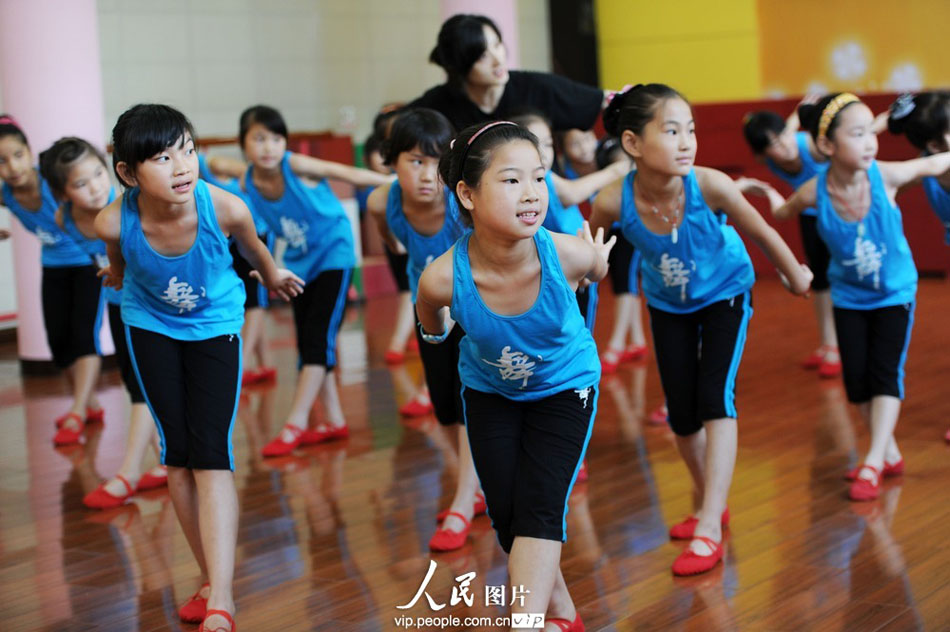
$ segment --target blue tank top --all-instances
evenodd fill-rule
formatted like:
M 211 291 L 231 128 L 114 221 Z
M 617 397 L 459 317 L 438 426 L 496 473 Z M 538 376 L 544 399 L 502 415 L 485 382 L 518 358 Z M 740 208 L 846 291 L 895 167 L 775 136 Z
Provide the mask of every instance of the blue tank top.
M 671 235 L 656 234 L 645 227 L 639 217 L 634 198 L 634 171 L 625 177 L 622 192 L 621 217 L 622 232 L 641 254 L 642 289 L 650 305 L 661 310 L 676 313 L 690 313 L 719 301 L 729 299 L 750 290 L 754 283 L 754 272 L 750 258 L 738 233 L 707 205 L 703 197 L 693 169 L 683 178 L 684 190 L 683 217 L 678 229 L 678 243 L 673 243 Z
M 109 265 L 105 242 L 97 238 L 88 238 L 81 232 L 72 217 L 71 202 L 64 202 L 62 209 L 62 214 L 64 230 L 87 255 L 87 261 L 91 259 L 99 270 Z M 121 305 L 122 292 L 113 288 L 103 286 L 102 294 L 107 303 L 115 305 Z M 116 196 L 114 188 L 110 192 L 108 203 L 113 202 Z
M 940 183 L 936 177 L 927 177 L 922 179 L 922 184 L 929 203 L 943 225 L 945 229 L 945 243 L 950 245 L 950 193 Z
M 448 188 L 444 188 L 445 212 L 442 228 L 434 235 L 426 236 L 419 233 L 410 225 L 403 211 L 401 188 L 397 179 L 392 184 L 387 198 L 386 215 L 387 223 L 394 235 L 405 247 L 408 253 L 407 272 L 412 299 L 415 303 L 419 277 L 431 261 L 450 249 L 462 234 L 468 230 L 462 222 L 455 197 Z
M 577 236 L 577 230 L 582 228 L 584 219 L 577 205 L 565 207 L 558 198 L 551 173 L 549 170 L 545 175 L 545 182 L 547 186 L 549 199 L 546 215 L 542 225 L 550 231 Z
M 253 185 L 253 165 L 249 166 L 245 180 L 245 187 L 255 209 L 273 232 L 287 241 L 287 249 L 284 254 L 284 265 L 307 282 L 313 281 L 322 271 L 336 269 L 349 269 L 356 265 L 353 236 L 350 222 L 342 205 L 333 192 L 325 178 L 315 187 L 307 186 L 291 169 L 289 160 L 290 152 L 286 152 L 281 164 L 285 187 L 282 197 L 277 200 L 268 200 Z
M 267 225 L 255 210 L 249 195 L 242 189 L 238 180 L 234 178 L 226 179 L 222 179 L 213 174 L 208 165 L 206 156 L 199 153 L 199 177 L 209 183 L 225 190 L 241 198 L 248 207 L 251 213 L 255 225 L 255 229 L 258 235 L 265 235 L 268 231 Z
M 870 206 L 866 216 L 859 222 L 844 220 L 833 208 L 827 188 L 827 172 L 819 174 L 816 189 L 817 231 L 829 250 L 831 258 L 828 270 L 833 305 L 843 308 L 866 310 L 909 303 L 915 300 L 918 274 L 903 230 L 901 211 L 888 199 L 877 162 L 873 161 L 867 172 L 870 185 Z
M 2 202 L 18 219 L 27 230 L 36 235 L 41 244 L 41 262 L 44 267 L 66 267 L 90 265 L 89 256 L 55 223 L 55 213 L 59 205 L 55 199 L 46 180 L 38 175 L 42 201 L 40 209 L 31 212 L 17 202 L 9 185 L 2 183 Z
M 827 171 L 829 163 L 816 161 L 811 154 L 808 142 L 808 132 L 796 132 L 796 141 L 799 151 L 799 156 L 801 163 L 801 170 L 796 174 L 792 174 L 782 169 L 770 159 L 765 160 L 768 168 L 776 175 L 791 186 L 796 189 L 812 178 L 819 174 Z M 802 211 L 802 215 L 816 216 L 816 209 L 810 207 Z
M 121 211 L 120 247 L 126 263 L 122 305 L 123 320 L 127 325 L 159 333 L 178 340 L 203 340 L 226 334 L 238 334 L 243 324 L 245 294 L 244 285 L 233 269 L 227 238 L 219 227 L 207 183 L 199 179 L 194 186 L 198 223 L 195 241 L 188 251 L 180 255 L 166 256 L 155 251 L 148 242 L 141 228 L 138 204 L 139 188 L 125 191 Z
M 460 238 L 455 246 L 451 315 L 467 333 L 460 341 L 459 374 L 463 385 L 482 392 L 496 393 L 513 400 L 536 400 L 570 389 L 583 391 L 599 382 L 601 370 L 595 343 L 578 310 L 575 295 L 563 273 L 552 238 L 546 229 L 540 228 L 533 238 L 541 264 L 540 288 L 535 304 L 522 314 L 510 316 L 494 314 L 481 299 L 472 277 L 468 249 L 471 232 Z

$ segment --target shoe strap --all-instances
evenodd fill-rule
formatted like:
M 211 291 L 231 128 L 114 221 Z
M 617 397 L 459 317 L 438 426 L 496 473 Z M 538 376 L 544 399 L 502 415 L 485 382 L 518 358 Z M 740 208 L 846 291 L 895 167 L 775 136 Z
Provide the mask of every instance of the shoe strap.
M 698 540 L 704 543 L 709 547 L 711 551 L 711 555 L 716 555 L 717 551 L 721 549 L 721 544 L 705 536 L 698 536 L 694 535 L 692 540 Z M 687 549 L 692 553 L 700 557 L 708 557 L 700 555 L 691 549 Z
M 574 623 L 564 618 L 546 618 L 544 623 L 550 623 L 555 625 L 563 631 L 566 632 L 570 630 Z
M 470 527 L 470 521 L 463 515 L 458 512 L 453 511 L 449 511 L 446 515 L 446 520 L 450 516 L 454 516 L 458 518 L 465 524 L 465 528 Z
M 62 421 L 61 427 L 65 427 L 65 422 L 71 418 L 76 420 L 79 426 L 79 430 L 82 430 L 85 425 L 85 421 L 79 414 L 72 412 L 68 412 L 61 417 Z
M 880 473 L 878 469 L 873 466 L 863 464 L 859 467 L 855 477 L 857 481 L 858 480 L 863 480 L 876 486 L 880 483 Z M 875 479 L 873 482 L 863 478 L 860 475 L 861 471 L 865 469 L 871 470 L 875 477 Z
M 297 438 L 305 432 L 305 428 L 300 428 L 292 424 L 288 423 L 283 427 L 282 431 L 287 430 L 292 434 L 295 439 Z
M 119 479 L 125 486 L 128 491 L 128 495 L 130 496 L 134 494 L 134 489 L 126 478 L 120 474 L 115 474 L 115 478 Z
M 230 627 L 227 629 L 219 626 L 213 630 L 206 628 L 203 621 L 199 630 L 199 632 L 216 632 L 220 631 L 229 632 L 236 632 L 236 627 L 232 615 L 226 611 L 214 609 L 206 610 L 205 620 L 214 615 L 220 616 L 227 619 Z
M 199 588 L 196 592 L 190 599 L 191 600 L 201 599 L 206 601 L 206 598 L 200 596 L 201 591 L 206 587 L 210 587 L 210 583 L 205 581 Z

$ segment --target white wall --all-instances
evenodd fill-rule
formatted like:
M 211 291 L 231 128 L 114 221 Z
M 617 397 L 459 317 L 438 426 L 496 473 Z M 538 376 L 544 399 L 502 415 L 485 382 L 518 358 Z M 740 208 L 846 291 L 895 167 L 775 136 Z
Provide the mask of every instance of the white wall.
M 411 99 L 444 79 L 442 70 L 426 61 L 441 24 L 438 0 L 118 0 L 98 0 L 106 127 L 109 131 L 119 114 L 132 104 L 145 101 L 166 102 L 182 109 L 192 120 L 200 135 L 235 135 L 239 113 L 250 104 L 269 103 L 282 111 L 291 129 L 351 131 L 359 142 L 368 132 L 373 117 L 382 103 Z M 524 69 L 550 70 L 546 0 L 518 0 L 520 53 Z

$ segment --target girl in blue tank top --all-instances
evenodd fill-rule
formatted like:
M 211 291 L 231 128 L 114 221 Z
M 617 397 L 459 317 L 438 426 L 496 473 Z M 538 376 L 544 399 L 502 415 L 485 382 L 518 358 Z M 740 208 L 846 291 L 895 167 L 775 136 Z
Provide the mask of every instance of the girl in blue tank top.
M 620 137 L 623 147 L 636 163 L 636 172 L 601 192 L 594 204 L 592 225 L 605 228 L 620 220 L 624 235 L 640 251 L 644 294 L 649 307 L 657 362 L 669 411 L 669 421 L 695 483 L 696 513 L 670 528 L 671 537 L 693 540 L 673 564 L 674 575 L 690 575 L 710 571 L 722 557 L 722 526 L 728 522 L 727 496 L 735 461 L 737 438 L 735 383 L 752 311 L 750 291 L 755 279 L 751 262 L 736 229 L 720 220 L 717 211 L 750 236 L 787 279 L 794 294 L 806 294 L 812 276 L 807 267 L 798 263 L 786 244 L 742 196 L 736 184 L 722 172 L 693 166 L 697 145 L 691 108 L 685 98 L 667 85 L 637 85 L 614 97 L 604 114 L 608 132 Z
M 439 158 L 455 133 L 445 116 L 433 110 L 419 108 L 406 111 L 393 121 L 385 149 L 385 163 L 395 169 L 397 180 L 390 185 L 376 188 L 368 200 L 368 209 L 389 249 L 397 252 L 401 244 L 408 254 L 407 272 L 412 299 L 415 304 L 419 278 L 430 263 L 449 250 L 468 229 L 463 223 L 455 196 L 441 183 L 438 170 Z M 431 550 L 446 551 L 461 548 L 465 543 L 473 515 L 485 511 L 478 506 L 479 487 L 465 429 L 461 422 L 459 362 L 459 342 L 464 334 L 460 326 L 454 325 L 450 340 L 441 345 L 420 344 L 420 353 L 429 397 L 437 419 L 444 426 L 455 426 L 459 440 L 459 469 L 455 494 L 441 526 L 428 542 Z
M 950 150 L 950 91 L 934 91 L 901 95 L 889 109 L 888 129 L 893 133 L 905 135 L 912 144 L 925 155 L 936 154 Z M 945 242 L 950 246 L 950 170 L 940 175 L 924 177 L 922 183 L 927 200 L 945 229 Z M 945 441 L 950 442 L 950 429 L 944 435 Z
M 554 232 L 571 235 L 578 235 L 583 225 L 584 219 L 578 205 L 596 194 L 600 189 L 623 176 L 628 169 L 628 164 L 617 162 L 583 177 L 574 179 L 563 178 L 552 171 L 555 161 L 554 142 L 551 126 L 544 114 L 538 111 L 528 111 L 520 115 L 513 117 L 513 121 L 525 127 L 539 139 L 543 163 L 546 169 L 545 182 L 548 189 L 548 210 L 542 227 Z M 596 283 L 578 290 L 576 298 L 581 313 L 589 330 L 593 331 L 596 315 L 598 288 Z
M 240 117 L 239 142 L 249 164 L 242 184 L 256 211 L 276 236 L 283 238 L 287 245 L 283 262 L 305 281 L 305 291 L 292 302 L 296 327 L 300 372 L 293 404 L 280 434 L 263 447 L 262 453 L 267 457 L 287 455 L 299 446 L 346 438 L 349 431 L 340 405 L 332 370 L 336 364 L 336 338 L 343 315 L 352 269 L 356 264 L 352 226 L 342 205 L 329 186 L 328 178 L 338 179 L 358 186 L 381 185 L 392 179 L 378 173 L 287 151 L 288 131 L 282 115 L 270 106 L 259 105 L 246 109 Z M 317 395 L 322 390 L 327 411 L 327 423 L 307 429 L 309 414 Z M 305 182 L 303 177 L 321 180 L 315 187 Z
M 98 238 L 94 224 L 100 210 L 115 199 L 104 156 L 88 142 L 78 138 L 62 138 L 41 154 L 41 170 L 57 198 L 64 201 L 56 215 L 57 223 L 83 250 L 99 269 L 108 266 L 105 243 Z M 167 481 L 167 470 L 160 464 L 146 472 L 143 462 L 150 443 L 158 454 L 158 434 L 131 366 L 120 309 L 121 292 L 105 286 L 100 296 L 108 305 L 109 324 L 115 348 L 115 357 L 132 402 L 125 454 L 118 472 L 85 496 L 82 501 L 88 508 L 107 509 L 118 507 L 136 492 L 164 485 Z
M 912 325 L 918 275 L 902 227 L 901 214 L 894 200 L 897 190 L 919 178 L 940 176 L 950 170 L 950 152 L 903 162 L 876 162 L 878 145 L 871 110 L 854 95 L 845 93 L 826 96 L 815 104 L 801 106 L 798 113 L 820 151 L 830 158 L 829 170 L 801 186 L 783 205 L 773 201 L 773 212 L 778 219 L 793 217 L 805 208 L 814 207 L 818 210 L 818 230 L 831 252 L 832 262 L 829 268 L 835 321 L 841 349 L 845 387 L 849 400 L 858 405 L 871 429 L 871 444 L 862 465 L 847 474 L 853 481 L 848 494 L 852 500 L 870 500 L 880 495 L 880 477 L 903 472 L 904 463 L 893 436 L 903 399 L 903 372 Z
M 286 300 L 301 292 L 303 281 L 288 270 L 278 269 L 257 236 L 250 212 L 240 198 L 200 180 L 193 128 L 185 116 L 168 105 L 136 105 L 120 116 L 113 130 L 113 158 L 116 175 L 129 189 L 99 214 L 95 224 L 98 235 L 106 242 L 110 265 L 101 272 L 107 285 L 123 290 L 122 313 L 133 370 L 160 433 L 162 463 L 168 467 L 169 487 L 185 533 L 197 534 L 203 542 L 217 542 L 216 554 L 198 562 L 210 584 L 202 626 L 234 630 L 232 587 L 237 516 L 232 437 L 240 389 L 243 286 L 232 267 L 227 239 L 232 235 L 262 282 Z
M 417 309 L 425 341 L 436 343 L 447 338 L 444 310 L 464 329 L 459 360 L 464 417 L 474 464 L 486 498 L 488 512 L 503 550 L 513 553 L 509 560 L 509 574 L 514 585 L 533 577 L 532 592 L 523 607 L 578 626 L 581 619 L 565 590 L 552 595 L 555 584 L 563 586 L 558 561 L 566 533 L 566 502 L 579 471 L 595 417 L 600 372 L 596 346 L 575 305 L 573 294 L 580 282 L 598 282 L 607 272 L 606 258 L 614 240 L 604 244 L 602 230 L 594 240 L 585 226 L 585 238 L 552 233 L 541 227 L 548 204 L 544 165 L 535 135 L 512 122 L 496 122 L 463 130 L 439 163 L 442 178 L 459 199 L 460 211 L 474 229 L 428 266 L 419 281 Z
M 10 116 L 0 115 L 0 203 L 8 208 L 27 230 L 34 233 L 40 239 L 42 271 L 40 295 L 46 338 L 55 366 L 68 372 L 73 400 L 69 410 L 55 420 L 57 431 L 53 438 L 55 444 L 62 445 L 80 442 L 84 423 L 102 420 L 103 412 L 95 393 L 100 367 L 98 337 L 102 308 L 99 300 L 101 283 L 96 277 L 96 269 L 89 257 L 56 223 L 55 215 L 58 203 L 48 181 L 34 166 L 34 159 L 24 133 Z M 8 238 L 9 232 L 0 229 L 0 239 Z
M 817 150 L 807 131 L 799 131 L 800 123 L 796 108 L 786 119 L 771 111 L 759 111 L 747 115 L 743 122 L 744 135 L 758 162 L 764 163 L 772 172 L 794 189 L 828 168 L 828 160 Z M 816 369 L 820 378 L 832 378 L 840 375 L 841 365 L 833 318 L 827 271 L 830 258 L 827 248 L 817 233 L 815 208 L 808 208 L 799 217 L 799 227 L 806 260 L 814 275 L 812 283 L 813 299 L 820 340 L 820 344 L 802 363 L 803 368 Z M 752 183 L 743 191 L 773 197 L 781 195 L 771 187 L 755 180 L 739 178 Z M 809 94 L 801 103 L 812 103 L 818 98 Z

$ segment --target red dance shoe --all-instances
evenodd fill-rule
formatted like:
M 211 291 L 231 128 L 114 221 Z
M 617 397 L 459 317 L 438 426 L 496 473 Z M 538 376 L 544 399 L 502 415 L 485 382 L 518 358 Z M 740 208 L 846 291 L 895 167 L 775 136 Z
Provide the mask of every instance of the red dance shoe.
M 950 443 L 950 429 L 948 429 L 944 436 L 945 441 L 949 443 Z
M 646 357 L 648 350 L 647 345 L 638 345 L 632 344 L 628 346 L 624 350 L 621 356 L 621 361 L 628 362 L 632 362 L 637 361 Z
M 85 506 L 92 509 L 112 509 L 120 506 L 126 502 L 135 492 L 127 479 L 120 474 L 116 474 L 115 478 L 119 479 L 125 485 L 127 492 L 125 495 L 115 496 L 106 490 L 106 480 L 102 483 L 94 490 L 86 495 L 82 501 Z
M 553 618 L 555 617 L 546 618 L 546 623 L 551 623 L 555 625 L 564 632 L 587 632 L 579 613 L 577 613 L 573 622 L 563 618 Z
M 863 469 L 868 469 L 873 473 L 874 477 L 873 481 L 858 477 L 853 482 L 849 491 L 849 499 L 856 501 L 867 501 L 876 499 L 880 493 L 880 483 L 881 475 L 875 467 L 867 465 L 862 465 L 858 470 L 858 475 Z
M 207 611 L 198 632 L 236 632 L 236 625 L 231 614 L 222 610 L 213 609 Z M 228 620 L 229 627 L 227 628 L 220 626 L 213 628 L 208 627 L 205 622 L 208 618 L 215 615 L 217 615 Z
M 694 534 L 695 528 L 699 520 L 690 514 L 686 519 L 681 522 L 674 525 L 670 528 L 669 533 L 671 539 L 692 539 Z M 728 506 L 721 515 L 721 523 L 722 527 L 728 526 L 730 518 Z
M 401 351 L 387 350 L 384 355 L 384 362 L 388 365 L 398 365 L 403 363 L 405 359 L 405 353 Z
M 63 421 L 53 439 L 54 444 L 58 446 L 69 445 L 79 443 L 80 438 L 85 425 L 84 421 L 78 414 L 70 412 L 63 416 Z M 74 419 L 76 427 L 68 427 L 66 423 L 68 419 Z
M 138 492 L 146 491 L 167 486 L 168 479 L 167 468 L 164 466 L 160 466 L 164 474 L 158 475 L 154 475 L 147 471 L 140 479 L 135 490 Z
M 473 517 L 487 513 L 487 506 L 483 494 L 479 493 L 476 493 L 473 508 Z M 437 523 L 443 522 L 450 512 L 450 508 L 441 511 L 437 514 L 436 519 Z
M 823 360 L 818 368 L 818 374 L 820 378 L 827 379 L 835 378 L 841 375 L 842 367 L 840 360 L 832 362 Z
M 450 511 L 445 517 L 452 516 L 459 518 L 465 525 L 461 531 L 455 531 L 445 528 L 438 528 L 429 541 L 429 547 L 431 551 L 441 552 L 452 551 L 460 548 L 464 545 L 471 527 L 471 523 L 460 513 Z
M 187 623 L 200 623 L 204 620 L 207 609 L 207 599 L 200 596 L 201 591 L 206 587 L 209 587 L 209 583 L 204 583 L 195 594 L 190 597 L 188 601 L 179 608 L 178 614 L 181 621 Z
M 434 408 L 430 400 L 421 398 L 417 396 L 399 408 L 399 414 L 406 417 L 420 417 L 425 416 L 433 412 Z
M 412 335 L 406 345 L 406 353 L 418 353 L 419 349 L 418 341 L 416 337 Z
M 700 555 L 688 548 L 677 557 L 672 566 L 672 571 L 674 575 L 681 576 L 686 576 L 700 574 L 708 571 L 715 567 L 721 559 L 723 555 L 723 549 L 720 543 L 717 543 L 709 538 L 702 536 L 696 536 L 693 540 L 699 540 L 707 544 L 712 551 L 710 555 Z
M 105 412 L 103 408 L 95 409 L 88 407 L 86 409 L 86 415 L 85 422 L 88 423 L 104 422 L 104 416 Z
M 301 437 L 305 431 L 291 424 L 286 424 L 279 435 L 262 448 L 262 455 L 265 457 L 285 456 L 291 453 L 301 442 Z M 283 430 L 289 431 L 293 437 L 289 442 L 285 442 L 281 437 Z
M 818 369 L 824 361 L 827 350 L 834 348 L 822 345 L 809 355 L 806 359 L 802 361 L 801 366 L 806 369 L 811 370 Z
M 582 483 L 586 482 L 589 478 L 589 474 L 586 462 L 587 460 L 583 461 L 580 469 L 578 472 L 575 483 Z
M 616 372 L 620 363 L 623 361 L 623 357 L 624 351 L 611 348 L 608 348 L 600 357 L 602 373 L 604 375 L 609 375 Z
M 337 427 L 327 426 L 321 426 L 314 430 L 306 430 L 301 433 L 299 437 L 299 445 L 304 446 L 317 444 L 339 439 L 345 439 L 349 437 L 349 430 L 347 425 Z
M 256 373 L 257 375 L 257 381 L 262 382 L 272 382 L 276 380 L 277 376 L 277 368 L 273 367 L 261 366 Z
M 648 423 L 652 425 L 666 425 L 668 422 L 668 418 L 669 414 L 666 405 L 664 404 L 651 412 L 647 419 Z
M 257 383 L 259 378 L 257 372 L 252 370 L 244 370 L 242 374 L 242 378 L 241 382 L 242 386 L 248 386 Z
M 888 463 L 885 461 L 881 471 L 881 476 L 885 478 L 902 475 L 905 469 L 904 459 L 902 457 L 900 460 L 894 463 Z M 848 471 L 845 475 L 845 479 L 851 481 L 855 480 L 860 469 L 860 466 Z

